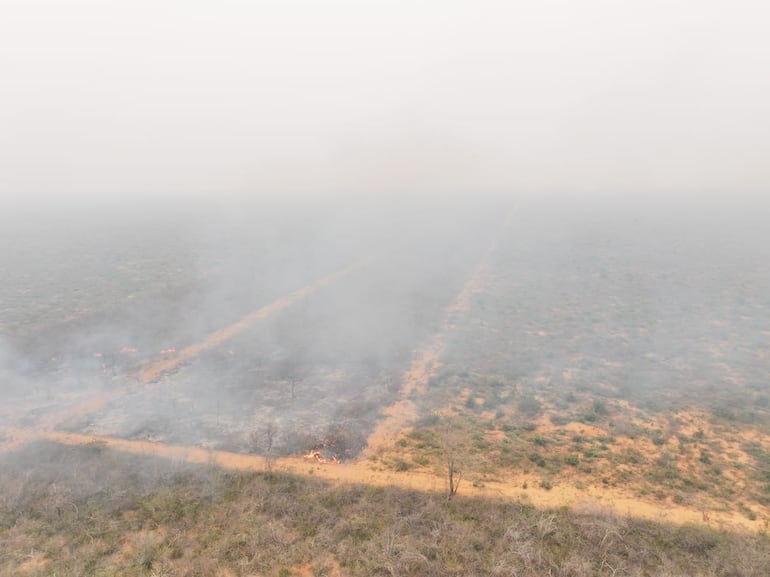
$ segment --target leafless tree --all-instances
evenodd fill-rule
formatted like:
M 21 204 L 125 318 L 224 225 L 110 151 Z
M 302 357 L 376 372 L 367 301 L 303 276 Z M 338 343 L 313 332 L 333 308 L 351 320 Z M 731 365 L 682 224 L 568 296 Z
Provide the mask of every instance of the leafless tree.
M 296 397 L 298 383 L 301 383 L 305 375 L 306 367 L 295 357 L 287 357 L 277 363 L 274 370 L 276 377 L 288 383 L 291 402 L 295 402 Z
M 275 456 L 273 449 L 275 437 L 278 431 L 278 426 L 271 421 L 262 427 L 252 432 L 250 436 L 250 447 L 252 452 L 261 453 L 264 457 L 266 470 L 268 474 L 272 473 Z
M 277 433 L 277 425 L 271 421 L 264 427 L 265 449 L 265 453 L 264 453 L 266 469 L 268 474 L 271 475 L 272 473 L 275 457 L 273 453 L 273 446 L 275 434 Z
M 441 437 L 441 443 L 444 456 L 445 470 L 447 478 L 447 482 L 448 498 L 450 499 L 457 494 L 462 477 L 462 472 L 458 466 L 463 459 L 467 459 L 469 455 L 467 447 L 467 436 L 462 429 L 455 421 L 450 418 L 445 420 Z
M 454 456 L 448 456 L 447 463 L 448 487 L 448 497 L 451 499 L 458 491 L 461 479 L 461 472 L 456 469 L 456 464 Z

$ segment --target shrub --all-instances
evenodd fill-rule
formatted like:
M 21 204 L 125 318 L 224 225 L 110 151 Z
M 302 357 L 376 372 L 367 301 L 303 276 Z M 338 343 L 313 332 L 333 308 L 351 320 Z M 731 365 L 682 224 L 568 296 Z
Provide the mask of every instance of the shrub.
M 537 446 L 543 447 L 549 444 L 550 443 L 550 439 L 541 435 L 535 435 L 532 440 L 533 443 Z
M 547 463 L 544 457 L 538 453 L 531 453 L 529 456 L 529 460 L 534 463 L 539 467 L 545 467 Z
M 540 415 L 542 411 L 542 404 L 534 395 L 529 394 L 525 395 L 518 401 L 517 406 L 518 411 L 526 416 L 533 417 Z

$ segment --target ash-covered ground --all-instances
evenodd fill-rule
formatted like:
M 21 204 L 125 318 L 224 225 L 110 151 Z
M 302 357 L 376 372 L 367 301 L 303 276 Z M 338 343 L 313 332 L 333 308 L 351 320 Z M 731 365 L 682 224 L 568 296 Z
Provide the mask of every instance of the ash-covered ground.
M 274 430 L 271 452 L 288 453 L 320 447 L 345 459 L 361 450 L 381 408 L 397 397 L 403 372 L 441 324 L 443 316 L 501 228 L 504 212 L 493 207 L 425 206 L 276 206 L 250 207 L 248 212 L 163 211 L 94 209 L 58 222 L 49 215 L 13 223 L 17 230 L 10 240 L 20 250 L 4 253 L 1 271 L 13 280 L 2 288 L 2 424 L 33 429 L 45 428 L 251 452 L 265 452 L 265 429 Z M 202 343 L 267 306 L 269 310 L 214 345 L 206 345 L 175 366 L 147 379 L 141 369 Z M 282 299 L 308 287 L 313 288 L 285 304 Z M 342 271 L 326 283 L 317 282 Z

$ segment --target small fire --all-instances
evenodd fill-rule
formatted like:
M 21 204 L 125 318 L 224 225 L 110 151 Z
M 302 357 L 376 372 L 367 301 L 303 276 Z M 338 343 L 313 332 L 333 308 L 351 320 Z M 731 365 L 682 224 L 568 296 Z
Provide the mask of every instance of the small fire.
M 92 355 L 96 358 L 102 358 L 103 354 L 100 352 L 96 352 Z
M 165 355 L 172 354 L 176 353 L 176 348 L 174 347 L 169 347 L 171 348 L 161 350 L 160 353 L 161 355 Z
M 137 353 L 138 349 L 137 348 L 129 347 L 128 348 L 127 346 L 120 349 L 120 353 L 125 354 L 130 354 Z
M 339 464 L 339 460 L 337 455 L 333 455 L 330 459 L 325 458 L 321 452 L 317 450 L 309 450 L 304 456 L 305 460 L 313 461 L 322 464 Z

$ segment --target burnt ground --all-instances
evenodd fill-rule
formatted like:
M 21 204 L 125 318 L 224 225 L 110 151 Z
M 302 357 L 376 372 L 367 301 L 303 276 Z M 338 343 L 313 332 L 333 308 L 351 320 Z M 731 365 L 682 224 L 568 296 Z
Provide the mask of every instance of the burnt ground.
M 6 401 L 1 418 L 9 424 L 202 446 L 248 452 L 265 451 L 262 431 L 269 425 L 276 430 L 272 451 L 289 454 L 317 446 L 346 458 L 359 452 L 383 407 L 391 403 L 398 391 L 400 378 L 415 354 L 438 328 L 444 311 L 456 296 L 488 246 L 494 227 L 479 228 L 479 221 L 499 226 L 499 214 L 465 216 L 455 213 L 444 215 L 446 226 L 419 228 L 407 219 L 392 222 L 392 229 L 372 231 L 345 227 L 299 231 L 293 237 L 268 245 L 269 236 L 248 227 L 229 229 L 198 254 L 188 245 L 175 262 L 173 251 L 157 239 L 143 248 L 148 252 L 132 259 L 123 253 L 124 268 L 147 280 L 144 286 L 129 285 L 115 275 L 115 265 L 99 271 L 98 262 L 119 256 L 100 254 L 81 257 L 92 281 L 76 284 L 69 310 L 40 319 L 37 312 L 62 308 L 60 284 L 48 303 L 42 293 L 30 301 L 28 322 L 18 322 L 19 310 L 28 301 L 15 299 L 16 308 L 4 317 L 8 360 L 4 382 Z M 372 258 L 366 265 L 258 322 L 219 347 L 208 350 L 152 383 L 141 382 L 134 376 L 139 367 L 203 340 L 206 336 L 282 296 L 364 257 Z M 78 296 L 89 287 L 98 287 L 89 301 Z M 47 281 L 52 284 L 61 272 L 53 271 Z

